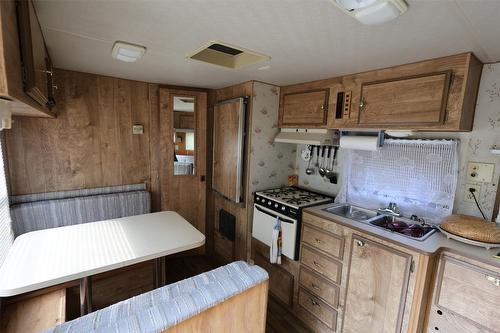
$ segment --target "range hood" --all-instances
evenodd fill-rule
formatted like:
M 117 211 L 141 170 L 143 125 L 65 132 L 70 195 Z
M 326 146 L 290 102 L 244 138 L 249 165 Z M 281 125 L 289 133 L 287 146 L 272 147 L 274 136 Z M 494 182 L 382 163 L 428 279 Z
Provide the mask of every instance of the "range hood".
M 329 129 L 304 129 L 286 128 L 282 128 L 279 134 L 275 137 L 274 142 L 287 143 L 301 144 L 314 145 L 334 145 L 338 144 L 338 131 Z

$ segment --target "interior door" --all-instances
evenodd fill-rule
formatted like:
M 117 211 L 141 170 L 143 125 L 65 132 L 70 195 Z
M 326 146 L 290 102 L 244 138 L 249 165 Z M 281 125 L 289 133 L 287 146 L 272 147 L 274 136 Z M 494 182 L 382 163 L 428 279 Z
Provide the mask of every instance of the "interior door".
M 206 206 L 206 176 L 207 92 L 201 91 L 160 88 L 159 94 L 160 104 L 160 176 L 161 198 L 161 209 L 175 211 L 181 215 L 200 231 L 205 234 L 206 220 L 205 216 Z
M 396 333 L 401 331 L 402 322 L 410 272 L 411 255 L 399 251 L 359 236 L 354 235 L 352 239 L 351 256 L 349 268 L 343 329 L 344 333 L 370 332 L 375 333 Z

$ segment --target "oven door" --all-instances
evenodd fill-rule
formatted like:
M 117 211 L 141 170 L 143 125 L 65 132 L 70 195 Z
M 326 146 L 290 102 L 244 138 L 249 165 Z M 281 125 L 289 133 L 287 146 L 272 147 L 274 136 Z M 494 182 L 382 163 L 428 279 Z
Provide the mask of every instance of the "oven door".
M 282 233 L 282 254 L 291 259 L 296 260 L 297 237 L 298 221 L 281 214 L 268 209 L 255 203 L 253 214 L 253 219 L 252 236 L 267 245 L 271 247 L 272 236 L 277 217 L 279 217 L 281 221 Z

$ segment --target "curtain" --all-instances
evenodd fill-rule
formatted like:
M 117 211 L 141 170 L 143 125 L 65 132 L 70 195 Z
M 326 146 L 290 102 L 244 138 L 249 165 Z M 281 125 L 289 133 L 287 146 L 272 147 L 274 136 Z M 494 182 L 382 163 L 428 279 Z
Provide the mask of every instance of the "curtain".
M 431 223 L 438 223 L 452 212 L 458 174 L 457 142 L 449 140 L 411 140 L 387 139 L 380 151 L 349 150 L 344 167 L 343 184 L 340 192 L 335 202 L 347 202 L 367 208 L 375 209 L 387 206 L 389 202 L 397 203 L 403 215 L 408 217 L 414 214 Z
M 7 253 L 13 242 L 14 237 L 11 225 L 11 221 L 9 209 L 9 204 L 7 186 L 4 164 L 4 155 L 2 151 L 2 143 L 0 139 L 0 207 L 0 266 L 6 258 Z

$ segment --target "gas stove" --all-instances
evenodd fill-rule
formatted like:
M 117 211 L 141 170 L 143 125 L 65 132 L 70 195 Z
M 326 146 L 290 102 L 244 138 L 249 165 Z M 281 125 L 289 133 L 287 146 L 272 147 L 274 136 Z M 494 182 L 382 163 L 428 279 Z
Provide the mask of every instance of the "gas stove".
M 284 188 L 273 189 L 262 191 L 256 192 L 256 202 L 265 202 L 261 199 L 266 199 L 274 203 L 283 204 L 297 209 L 310 206 L 315 205 L 322 203 L 326 203 L 332 201 L 332 198 L 316 193 L 295 187 L 282 187 Z
M 270 246 L 274 227 L 277 220 L 281 220 L 282 232 L 282 242 L 283 254 L 293 260 L 298 260 L 300 238 L 301 220 L 301 211 L 303 208 L 333 202 L 333 198 L 295 187 L 286 187 L 282 188 L 255 192 L 252 235 L 256 239 L 269 246 Z

